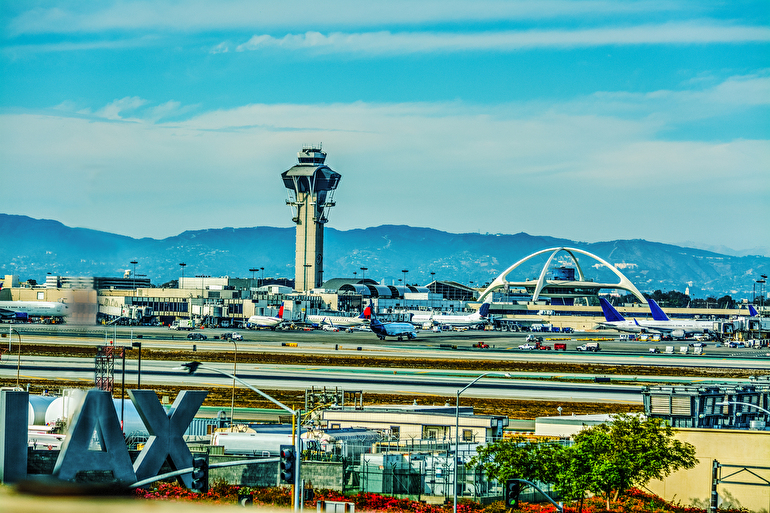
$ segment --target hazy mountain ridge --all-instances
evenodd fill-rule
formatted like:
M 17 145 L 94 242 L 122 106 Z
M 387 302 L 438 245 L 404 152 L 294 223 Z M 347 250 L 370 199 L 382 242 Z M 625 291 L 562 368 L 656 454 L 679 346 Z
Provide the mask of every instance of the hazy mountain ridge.
M 517 261 L 537 251 L 553 247 L 567 246 L 591 252 L 617 266 L 642 291 L 665 290 L 683 290 L 689 285 L 693 297 L 730 294 L 736 297 L 749 297 L 755 280 L 770 269 L 770 258 L 759 256 L 733 256 L 697 249 L 636 239 L 587 243 L 545 236 L 466 233 L 454 234 L 428 228 L 388 225 L 343 231 L 327 227 L 325 234 L 325 278 L 362 276 L 361 267 L 368 267 L 365 276 L 395 284 L 406 275 L 407 282 L 425 284 L 434 278 L 478 285 L 488 282 Z M 251 277 L 250 268 L 264 267 L 264 277 L 294 277 L 295 228 L 256 227 L 194 230 L 160 240 L 147 238 L 138 239 L 89 229 L 71 228 L 53 220 L 37 220 L 24 216 L 0 214 L 0 233 L 4 242 L 0 247 L 0 274 L 16 274 L 22 279 L 45 280 L 46 274 L 77 276 L 119 276 L 137 260 L 136 274 L 147 275 L 155 285 L 176 279 L 182 274 L 179 263 L 186 262 L 185 275 Z M 593 261 L 579 257 L 587 276 L 604 281 L 609 277 L 616 281 L 609 271 L 595 270 Z M 516 270 L 521 277 L 536 278 L 546 256 L 536 262 L 528 262 Z

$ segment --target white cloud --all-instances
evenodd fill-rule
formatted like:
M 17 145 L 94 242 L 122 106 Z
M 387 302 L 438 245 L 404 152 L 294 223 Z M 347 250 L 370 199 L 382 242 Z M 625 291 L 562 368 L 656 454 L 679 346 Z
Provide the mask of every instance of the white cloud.
M 738 43 L 770 41 L 770 27 L 724 26 L 693 23 L 671 23 L 671 24 L 572 30 L 533 30 L 484 32 L 480 33 L 434 32 L 410 32 L 394 33 L 387 31 L 360 33 L 346 33 L 334 32 L 327 35 L 316 31 L 276 37 L 264 34 L 256 35 L 237 47 L 237 51 L 258 50 L 268 48 L 278 48 L 286 50 L 310 50 L 319 53 L 386 54 L 405 54 L 431 52 L 508 51 L 538 48 L 567 48 L 615 45 Z
M 109 31 L 150 31 L 166 30 L 178 32 L 272 28 L 382 27 L 395 24 L 408 26 L 427 24 L 556 19 L 618 15 L 650 16 L 656 13 L 676 14 L 683 10 L 681 2 L 657 0 L 622 2 L 604 0 L 579 1 L 571 0 L 427 0 L 423 1 L 397 0 L 386 2 L 361 2 L 357 0 L 330 0 L 321 7 L 313 0 L 288 0 L 283 2 L 242 0 L 223 0 L 217 1 L 195 0 L 185 1 L 130 1 L 61 3 L 50 7 L 18 8 L 19 14 L 10 19 L 9 30 L 11 35 L 53 33 L 95 33 Z M 689 11 L 700 10 L 700 6 L 689 6 Z
M 708 242 L 718 233 L 722 244 L 749 248 L 751 235 L 734 229 L 734 217 L 743 205 L 755 205 L 752 215 L 770 217 L 770 206 L 755 200 L 770 195 L 766 172 L 770 164 L 770 144 L 767 140 L 691 141 L 660 141 L 658 135 L 669 121 L 653 109 L 666 107 L 670 91 L 648 97 L 632 95 L 607 98 L 609 105 L 599 114 L 585 114 L 574 103 L 544 106 L 541 110 L 515 104 L 479 106 L 459 102 L 423 103 L 256 104 L 205 113 L 173 123 L 159 121 L 186 109 L 174 100 L 155 107 L 137 96 L 119 99 L 87 117 L 31 114 L 0 115 L 0 148 L 11 189 L 23 188 L 25 183 L 46 183 L 34 196 L 7 197 L 3 208 L 10 213 L 32 208 L 73 225 L 115 230 L 115 219 L 106 212 L 130 212 L 132 236 L 167 236 L 187 229 L 223 226 L 290 225 L 279 174 L 293 164 L 297 150 L 305 143 L 322 142 L 329 153 L 328 164 L 343 175 L 330 227 L 345 229 L 386 223 L 424 225 L 450 231 L 527 232 L 589 240 L 635 237 L 674 241 L 682 239 L 677 221 L 698 212 L 698 223 L 688 227 L 688 238 Z M 690 100 L 708 102 L 712 93 L 734 83 L 754 89 L 748 82 L 765 78 L 734 78 Z M 54 212 L 68 212 L 67 203 L 76 200 L 80 208 L 70 213 L 79 219 L 62 219 Z M 647 101 L 648 116 L 624 116 Z M 598 223 L 596 217 L 619 208 L 629 216 L 612 215 Z M 138 199 L 153 208 L 136 208 Z M 601 97 L 586 98 L 596 107 Z M 134 123 L 115 123 L 130 116 Z M 389 207 L 372 209 L 372 203 Z M 119 189 L 120 195 L 104 195 Z
M 133 111 L 146 104 L 146 101 L 138 97 L 123 97 L 125 98 L 115 100 L 101 109 L 100 109 L 94 114 L 99 117 L 111 120 L 119 120 L 124 119 L 120 114 L 124 112 Z

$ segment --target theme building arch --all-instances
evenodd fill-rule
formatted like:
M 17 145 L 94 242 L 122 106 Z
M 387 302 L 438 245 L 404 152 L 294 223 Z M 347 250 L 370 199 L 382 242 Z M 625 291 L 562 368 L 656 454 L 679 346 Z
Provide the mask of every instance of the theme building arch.
M 545 286 L 554 287 L 591 289 L 597 291 L 604 288 L 622 289 L 631 293 L 644 304 L 648 303 L 646 299 L 627 277 L 611 264 L 595 254 L 575 248 L 563 247 L 545 249 L 534 253 L 520 260 L 501 273 L 481 294 L 477 301 L 483 302 L 488 295 L 499 289 L 509 287 L 534 287 L 532 298 L 533 302 L 538 300 Z M 616 284 L 602 283 L 590 281 L 586 281 L 585 276 L 575 254 L 583 255 L 593 259 L 605 266 L 619 278 L 620 282 Z M 547 280 L 546 275 L 552 260 L 561 252 L 567 253 L 575 265 L 578 276 L 577 280 L 564 281 L 560 280 Z M 551 254 L 541 271 L 537 280 L 532 280 L 521 282 L 512 282 L 507 280 L 507 275 L 526 262 L 538 256 L 550 252 Z

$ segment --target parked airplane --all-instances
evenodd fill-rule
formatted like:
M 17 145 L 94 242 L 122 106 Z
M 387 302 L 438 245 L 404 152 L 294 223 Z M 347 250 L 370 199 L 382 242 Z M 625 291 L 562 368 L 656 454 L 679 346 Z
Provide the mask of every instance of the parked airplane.
M 69 307 L 66 303 L 54 302 L 32 301 L 0 301 L 0 318 L 7 319 L 25 320 L 31 317 L 65 317 L 70 315 Z
M 341 328 L 345 328 L 355 326 L 366 325 L 371 317 L 371 307 L 367 306 L 361 313 L 361 314 L 355 317 L 347 316 L 306 315 L 306 323 L 311 324 Z
M 283 318 L 284 306 L 281 304 L 277 317 L 253 315 L 248 318 L 246 325 L 247 328 L 255 328 L 268 327 L 274 330 L 283 322 Z
M 60 302 L 32 301 L 11 301 L 5 300 L 0 302 L 0 318 L 24 320 L 30 317 L 65 317 L 70 315 L 69 307 L 66 303 Z M 3 282 L 0 282 L 0 290 L 2 290 Z
M 489 322 L 488 315 L 490 307 L 490 302 L 485 302 L 480 307 L 478 311 L 468 315 L 435 314 L 431 312 L 430 314 L 418 313 L 413 314 L 411 320 L 412 324 L 419 325 L 423 325 L 427 323 L 431 323 L 435 325 L 446 325 L 454 327 L 471 327 L 483 325 Z
M 370 329 L 377 335 L 380 340 L 385 340 L 385 336 L 398 337 L 399 342 L 405 337 L 410 340 L 416 338 L 417 335 L 413 324 L 409 322 L 397 322 L 381 323 L 376 317 L 372 310 L 371 316 Z
M 674 338 L 681 339 L 696 333 L 715 333 L 713 321 L 689 320 L 671 320 L 652 299 L 648 300 L 654 320 L 626 320 L 605 298 L 599 298 L 606 321 L 598 325 L 602 327 L 613 328 L 619 331 L 635 333 L 651 333 L 668 334 Z

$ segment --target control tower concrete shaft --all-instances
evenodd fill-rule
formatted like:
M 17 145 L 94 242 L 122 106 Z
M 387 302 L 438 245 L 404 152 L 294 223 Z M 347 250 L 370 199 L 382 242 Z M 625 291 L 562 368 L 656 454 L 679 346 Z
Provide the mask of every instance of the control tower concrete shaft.
M 324 164 L 326 156 L 320 145 L 303 147 L 298 154 L 298 164 L 281 174 L 289 196 L 286 202 L 292 209 L 292 219 L 296 226 L 295 281 L 295 290 L 304 291 L 320 286 L 323 281 L 323 248 L 324 228 L 331 207 L 335 206 L 333 195 L 342 176 Z

